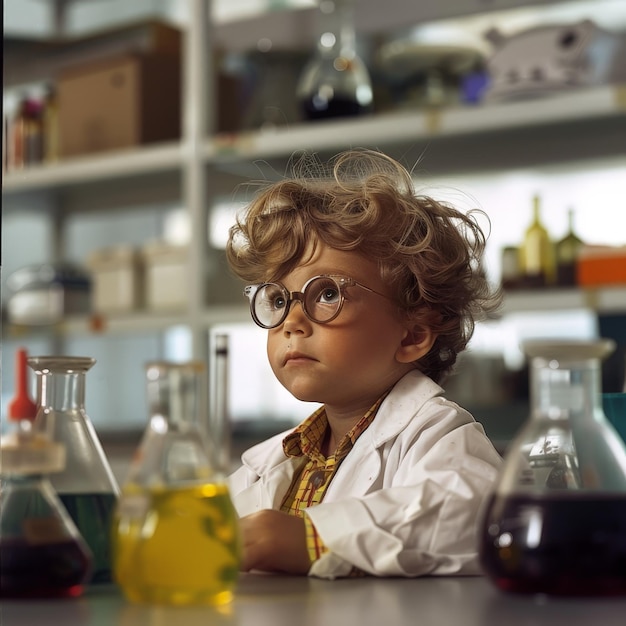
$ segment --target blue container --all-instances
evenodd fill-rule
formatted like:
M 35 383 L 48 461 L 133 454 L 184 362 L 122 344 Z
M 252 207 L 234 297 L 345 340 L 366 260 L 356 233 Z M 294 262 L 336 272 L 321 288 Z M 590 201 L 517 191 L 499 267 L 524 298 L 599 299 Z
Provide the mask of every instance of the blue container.
M 626 443 L 626 393 L 617 393 L 606 393 L 602 394 L 602 398 L 603 410 L 609 421 L 620 435 Z

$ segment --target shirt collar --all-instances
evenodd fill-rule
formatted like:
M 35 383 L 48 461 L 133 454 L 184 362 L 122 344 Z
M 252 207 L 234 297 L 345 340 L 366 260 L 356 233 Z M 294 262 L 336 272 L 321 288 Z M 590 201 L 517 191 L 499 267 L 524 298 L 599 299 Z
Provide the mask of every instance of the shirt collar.
M 284 452 L 288 457 L 311 456 L 321 455 L 321 449 L 328 426 L 328 421 L 325 408 L 322 406 L 306 419 L 289 434 L 284 438 L 282 443 Z M 335 452 L 334 457 L 338 460 L 346 456 L 358 438 L 368 427 L 372 422 L 381 404 L 391 390 L 386 390 L 376 401 L 353 428 L 345 435 L 339 443 Z

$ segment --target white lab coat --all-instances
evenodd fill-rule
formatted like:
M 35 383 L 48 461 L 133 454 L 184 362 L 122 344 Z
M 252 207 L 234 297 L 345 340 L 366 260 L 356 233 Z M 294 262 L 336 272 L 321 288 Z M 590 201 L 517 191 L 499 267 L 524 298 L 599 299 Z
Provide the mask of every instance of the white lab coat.
M 373 575 L 382 576 L 456 575 L 480 573 L 477 558 L 477 532 L 481 507 L 497 477 L 501 459 L 481 427 L 466 410 L 442 397 L 443 389 L 416 369 L 401 379 L 382 403 L 374 420 L 357 441 L 336 472 L 321 503 L 305 510 L 329 551 L 313 564 L 308 575 L 326 578 L 346 576 L 354 566 Z M 231 495 L 239 515 L 243 516 L 262 509 L 278 509 L 301 459 L 286 458 L 281 443 L 286 433 L 281 433 L 247 450 L 242 457 L 243 465 L 230 476 Z

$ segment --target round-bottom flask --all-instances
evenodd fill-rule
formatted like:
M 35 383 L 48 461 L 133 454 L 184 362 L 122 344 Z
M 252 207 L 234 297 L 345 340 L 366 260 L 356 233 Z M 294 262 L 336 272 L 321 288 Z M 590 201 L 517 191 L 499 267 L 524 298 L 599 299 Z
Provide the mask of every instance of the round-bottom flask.
M 22 429 L 3 438 L 1 456 L 2 487 L 0 491 L 0 597 L 5 598 L 50 598 L 73 597 L 80 595 L 91 572 L 92 554 L 56 494 L 47 477 L 47 473 L 61 471 L 64 463 L 64 447 L 32 431 L 29 424 L 22 423 Z
M 50 438 L 65 445 L 66 461 L 64 470 L 50 476 L 50 480 L 59 497 L 93 554 L 94 562 L 90 584 L 112 582 L 111 565 L 110 528 L 113 511 L 119 492 L 119 488 L 92 423 L 85 410 L 85 387 L 86 373 L 95 364 L 95 359 L 88 357 L 50 356 L 29 357 L 28 362 L 37 375 L 39 407 L 35 421 L 36 430 L 46 433 Z
M 216 467 L 197 419 L 202 412 L 202 391 L 206 370 L 202 363 L 179 364 L 156 362 L 147 365 L 147 384 L 150 419 L 123 486 L 113 525 L 114 575 L 126 597 L 133 602 L 180 605 L 193 604 L 219 605 L 231 601 L 238 577 L 240 554 L 238 521 L 223 474 Z
M 485 573 L 498 588 L 506 591 L 563 595 L 626 595 L 626 447 L 602 412 L 600 373 L 600 361 L 613 350 L 614 342 L 602 340 L 595 342 L 530 342 L 524 347 L 531 361 L 531 417 L 511 443 L 497 486 L 485 509 L 480 540 L 480 558 Z

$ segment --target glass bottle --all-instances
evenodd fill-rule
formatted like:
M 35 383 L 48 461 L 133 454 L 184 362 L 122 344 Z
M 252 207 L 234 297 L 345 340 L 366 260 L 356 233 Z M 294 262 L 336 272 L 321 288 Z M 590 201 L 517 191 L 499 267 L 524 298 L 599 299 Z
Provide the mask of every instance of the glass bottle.
M 119 488 L 92 423 L 85 410 L 85 387 L 86 373 L 95 364 L 95 359 L 88 357 L 56 356 L 29 357 L 28 363 L 36 373 L 38 381 L 38 395 L 40 404 L 35 421 L 35 428 L 40 432 L 46 433 L 50 438 L 65 445 L 67 459 L 64 470 L 50 477 L 51 482 L 66 509 L 93 553 L 94 563 L 90 584 L 107 583 L 112 582 L 110 528 L 113 511 L 119 492 Z
M 216 469 L 199 418 L 205 411 L 206 367 L 200 362 L 180 363 L 154 362 L 148 364 L 146 370 L 150 419 L 125 481 L 113 525 L 115 578 L 129 601 L 177 605 L 198 604 L 218 605 L 230 602 L 238 576 L 240 553 L 237 515 L 232 504 L 224 475 Z
M 584 244 L 575 232 L 574 223 L 574 209 L 568 209 L 568 230 L 566 234 L 562 239 L 558 241 L 555 248 L 556 252 L 557 276 L 557 284 L 561 286 L 573 286 L 577 284 L 577 261 L 580 250 Z
M 300 103 L 305 118 L 311 120 L 360 115 L 371 110 L 373 99 L 371 80 L 366 66 L 356 51 L 354 21 L 354 0 L 319 0 L 319 10 L 321 32 L 316 52 L 304 68 L 297 87 L 297 98 Z
M 523 279 L 525 286 L 533 288 L 554 284 L 556 272 L 553 245 L 547 230 L 542 221 L 541 214 L 541 203 L 539 195 L 535 195 L 533 199 L 533 216 L 532 221 L 525 233 L 520 253 L 520 258 L 522 267 Z
M 55 86 L 51 84 L 47 86 L 45 98 L 43 104 L 42 116 L 43 132 L 43 160 L 46 162 L 54 162 L 58 160 L 60 155 L 59 121 L 58 116 L 58 100 Z
M 49 598 L 72 597 L 80 595 L 91 572 L 92 554 L 56 494 L 46 474 L 63 471 L 66 451 L 62 445 L 35 431 L 30 420 L 24 418 L 15 431 L 3 436 L 0 456 L 2 483 L 0 494 L 0 592 L 1 598 Z
M 525 343 L 525 350 L 530 360 L 531 416 L 511 443 L 498 483 L 485 509 L 480 542 L 480 558 L 485 572 L 496 586 L 505 591 L 567 595 L 595 595 L 626 594 L 626 447 L 603 413 L 601 397 L 601 360 L 614 349 L 614 342 L 608 340 L 559 342 L 537 341 Z

